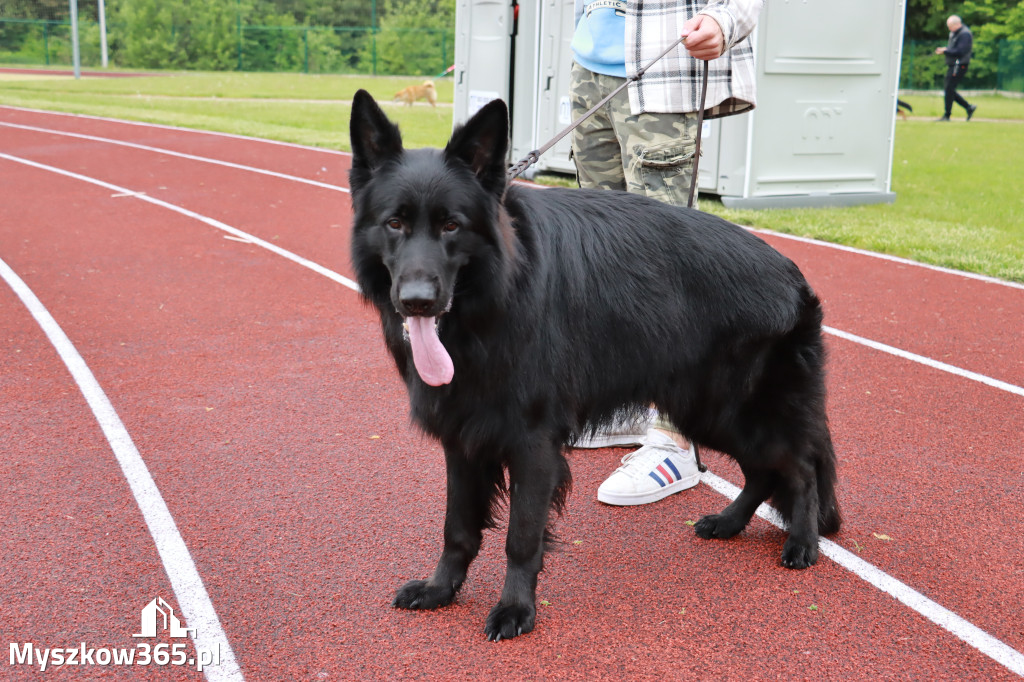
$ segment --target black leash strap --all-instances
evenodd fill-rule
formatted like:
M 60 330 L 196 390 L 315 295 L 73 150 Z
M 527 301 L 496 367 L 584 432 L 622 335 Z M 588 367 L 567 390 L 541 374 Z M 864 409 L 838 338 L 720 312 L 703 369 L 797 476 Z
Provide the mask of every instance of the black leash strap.
M 693 208 L 695 199 L 698 174 L 698 164 L 701 154 L 701 145 L 707 88 L 708 84 L 709 66 L 708 61 L 704 60 L 702 83 L 701 100 L 698 112 L 697 129 L 695 148 L 692 167 L 692 173 L 687 206 Z M 699 455 L 698 457 L 698 467 L 700 467 Z
M 691 441 L 691 445 L 694 452 L 696 464 L 699 472 L 703 473 L 709 470 L 707 465 L 703 464 L 701 460 L 700 453 L 700 448 L 696 442 Z

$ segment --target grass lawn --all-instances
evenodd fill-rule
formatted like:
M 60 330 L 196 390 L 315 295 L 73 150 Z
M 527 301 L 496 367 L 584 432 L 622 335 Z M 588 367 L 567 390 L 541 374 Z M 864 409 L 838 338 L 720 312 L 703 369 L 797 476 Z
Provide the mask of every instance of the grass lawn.
M 423 78 L 251 73 L 194 73 L 188 72 L 125 78 L 89 78 L 75 79 L 6 80 L 0 72 L 0 104 L 79 113 L 219 131 L 348 151 L 349 100 L 362 87 L 384 103 L 390 102 L 395 92 L 411 84 L 423 82 Z M 396 104 L 387 107 L 388 113 L 401 126 L 404 140 L 410 146 L 442 146 L 446 141 L 451 129 L 453 86 L 450 79 L 435 79 L 439 102 L 448 104 L 434 109 L 420 104 L 411 108 Z
M 892 189 L 898 194 L 895 204 L 818 209 L 728 210 L 715 200 L 702 198 L 701 208 L 746 225 L 817 238 L 1024 283 L 1024 194 L 1021 190 L 1021 152 L 1024 148 L 1024 100 L 990 95 L 968 97 L 980 110 L 969 124 L 961 120 L 939 124 L 932 121 L 941 114 L 942 101 L 940 96 L 915 95 L 902 97 L 915 108 L 910 121 L 897 120 Z M 349 99 L 361 87 L 386 104 L 400 88 L 423 80 L 415 78 L 288 74 L 209 73 L 168 73 L 129 78 L 25 79 L 0 80 L 0 104 L 81 113 L 221 131 L 343 150 L 348 150 Z M 439 107 L 386 105 L 387 112 L 400 125 L 407 146 L 444 146 L 451 128 L 453 86 L 450 79 L 435 79 L 439 95 Z
M 1024 149 L 1024 121 L 1000 122 L 974 119 L 970 122 L 934 123 L 931 118 L 897 121 L 894 153 L 892 186 L 897 195 L 895 204 L 825 209 L 797 209 L 761 211 L 733 211 L 702 201 L 701 207 L 740 223 L 826 240 L 930 263 L 1024 282 L 1024 194 L 1021 190 L 1020 155 Z M 1024 116 L 1024 101 L 1011 100 L 1019 110 L 1016 115 Z

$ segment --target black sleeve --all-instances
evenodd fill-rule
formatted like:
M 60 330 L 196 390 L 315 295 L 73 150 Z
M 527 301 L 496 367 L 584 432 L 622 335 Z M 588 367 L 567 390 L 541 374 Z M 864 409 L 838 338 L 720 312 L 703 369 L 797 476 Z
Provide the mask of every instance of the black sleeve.
M 946 53 L 962 61 L 967 61 L 970 57 L 972 51 L 973 41 L 972 34 L 966 29 L 959 32 L 954 36 L 950 46 L 947 48 Z

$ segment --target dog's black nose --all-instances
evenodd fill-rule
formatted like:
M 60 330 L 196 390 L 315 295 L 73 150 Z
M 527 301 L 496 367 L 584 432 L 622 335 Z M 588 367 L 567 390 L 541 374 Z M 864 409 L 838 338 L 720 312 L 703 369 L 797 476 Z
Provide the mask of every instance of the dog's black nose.
M 401 284 L 399 291 L 399 300 L 406 314 L 418 316 L 428 315 L 435 311 L 438 295 L 437 286 L 427 281 L 415 280 Z

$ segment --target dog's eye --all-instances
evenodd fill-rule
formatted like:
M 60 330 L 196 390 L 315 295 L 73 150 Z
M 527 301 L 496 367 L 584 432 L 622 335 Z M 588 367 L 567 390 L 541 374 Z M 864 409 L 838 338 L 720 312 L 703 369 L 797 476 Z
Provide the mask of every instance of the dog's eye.
M 387 220 L 385 224 L 390 228 L 396 230 L 400 230 L 403 228 L 402 221 L 396 218 L 392 218 Z
M 453 220 L 449 220 L 444 223 L 443 228 L 444 232 L 452 232 L 457 231 L 459 227 L 458 223 Z

